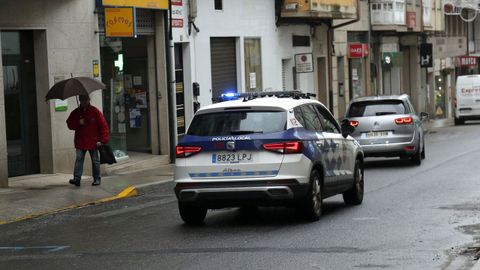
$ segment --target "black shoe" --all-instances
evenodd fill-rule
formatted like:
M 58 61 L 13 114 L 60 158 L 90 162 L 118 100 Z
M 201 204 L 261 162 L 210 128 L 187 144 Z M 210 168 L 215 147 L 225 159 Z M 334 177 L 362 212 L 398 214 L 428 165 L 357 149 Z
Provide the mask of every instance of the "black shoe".
M 80 186 L 80 181 L 74 180 L 75 179 L 71 179 L 70 178 L 69 183 L 76 186 Z
M 99 179 L 97 179 L 92 182 L 92 186 L 97 186 L 101 184 L 101 180 Z

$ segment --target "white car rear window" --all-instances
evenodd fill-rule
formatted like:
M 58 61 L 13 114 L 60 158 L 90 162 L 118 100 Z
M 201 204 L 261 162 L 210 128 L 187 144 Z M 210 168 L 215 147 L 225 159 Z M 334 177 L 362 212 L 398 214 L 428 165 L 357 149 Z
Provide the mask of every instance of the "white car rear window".
M 402 101 L 398 100 L 382 100 L 380 101 L 369 101 L 352 103 L 349 109 L 348 113 L 348 117 L 360 117 L 377 116 L 393 114 L 406 114 L 406 109 Z

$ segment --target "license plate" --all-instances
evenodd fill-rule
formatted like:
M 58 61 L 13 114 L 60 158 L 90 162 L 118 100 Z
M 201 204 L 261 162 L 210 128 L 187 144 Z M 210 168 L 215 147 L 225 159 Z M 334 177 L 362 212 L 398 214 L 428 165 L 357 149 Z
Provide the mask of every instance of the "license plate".
M 216 153 L 212 154 L 212 163 L 248 163 L 253 161 L 252 153 L 248 153 L 236 152 L 234 153 Z
M 389 136 L 393 133 L 390 131 L 374 131 L 376 132 L 371 132 L 363 133 L 364 137 L 367 138 L 385 137 Z

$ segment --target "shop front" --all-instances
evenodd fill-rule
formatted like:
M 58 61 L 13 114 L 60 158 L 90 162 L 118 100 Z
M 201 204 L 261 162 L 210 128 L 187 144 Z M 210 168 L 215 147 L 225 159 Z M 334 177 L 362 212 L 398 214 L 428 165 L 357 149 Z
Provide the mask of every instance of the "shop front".
M 368 44 L 360 43 L 348 43 L 349 61 L 349 68 L 350 88 L 350 99 L 353 99 L 367 95 L 366 90 L 366 84 L 367 80 L 366 75 L 366 70 L 368 51 Z
M 158 41 L 163 40 L 164 29 L 159 29 L 158 19 L 163 20 L 163 12 L 153 9 L 133 8 L 129 7 L 117 8 L 101 7 L 102 11 L 99 15 L 100 39 L 101 76 L 106 88 L 103 93 L 103 113 L 109 125 L 111 134 L 110 144 L 117 160 L 127 159 L 130 153 L 137 153 L 160 154 L 167 151 L 162 151 L 160 144 L 160 137 L 164 136 L 168 138 L 168 128 L 164 129 L 162 133 L 158 132 L 158 126 L 164 124 L 168 125 L 168 111 L 160 109 L 166 107 L 159 99 L 168 96 L 159 94 L 158 82 L 166 84 L 166 80 L 158 76 L 158 55 L 164 55 L 164 44 L 158 44 Z M 164 68 L 165 62 L 160 67 Z

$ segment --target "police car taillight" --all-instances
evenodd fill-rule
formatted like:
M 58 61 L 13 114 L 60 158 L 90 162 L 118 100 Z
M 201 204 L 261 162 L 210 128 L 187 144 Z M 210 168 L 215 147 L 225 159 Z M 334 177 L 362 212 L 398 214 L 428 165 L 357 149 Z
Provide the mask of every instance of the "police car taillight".
M 202 148 L 198 146 L 176 146 L 176 157 L 179 158 L 183 158 L 188 157 L 195 154 L 200 152 Z
M 279 152 L 277 153 L 288 154 L 302 153 L 304 149 L 304 146 L 302 142 L 298 141 L 293 141 L 295 142 L 283 142 L 273 143 L 263 144 L 263 148 L 268 151 Z

